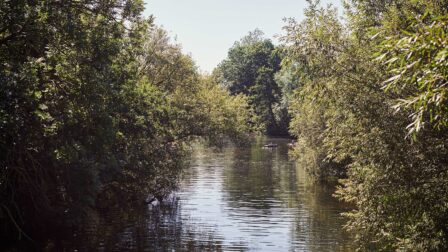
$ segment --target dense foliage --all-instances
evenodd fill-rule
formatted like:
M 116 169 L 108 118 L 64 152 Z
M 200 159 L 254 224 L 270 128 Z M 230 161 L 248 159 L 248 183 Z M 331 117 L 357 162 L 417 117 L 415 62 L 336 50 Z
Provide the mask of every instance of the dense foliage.
M 326 180 L 332 177 L 344 178 L 337 193 L 338 197 L 353 204 L 355 209 L 347 214 L 348 219 L 347 228 L 355 234 L 359 250 L 386 251 L 446 251 L 448 247 L 448 154 L 446 119 L 447 47 L 447 1 L 428 1 L 396 0 L 384 1 L 352 0 L 346 4 L 347 21 L 343 23 L 338 19 L 336 10 L 331 7 L 321 8 L 317 2 L 311 0 L 304 21 L 288 20 L 284 40 L 288 50 L 287 62 L 295 71 L 297 86 L 290 107 L 292 116 L 291 133 L 298 138 L 294 153 L 297 158 L 317 179 Z
M 283 94 L 275 78 L 276 74 L 280 69 L 280 65 L 282 57 L 281 49 L 273 45 L 271 40 L 263 38 L 263 33 L 259 30 L 255 30 L 235 43 L 228 53 L 228 57 L 215 69 L 214 73 L 215 77 L 220 84 L 225 87 L 233 94 L 242 94 L 247 95 L 257 117 L 254 123 L 263 131 L 269 135 L 286 135 L 288 131 L 289 116 L 287 112 L 287 107 L 283 106 L 281 102 Z
M 179 46 L 171 43 L 165 32 L 153 25 L 152 19 L 142 19 L 143 4 L 142 0 L 80 1 L 66 1 L 50 0 L 34 1 L 24 0 L 12 1 L 0 1 L 0 234 L 3 247 L 18 240 L 36 244 L 47 239 L 49 234 L 61 236 L 68 226 L 77 226 L 91 211 L 144 200 L 149 193 L 162 198 L 174 188 L 182 165 L 183 145 L 196 136 L 208 136 L 213 142 L 226 135 L 240 142 L 249 129 L 247 120 L 251 117 L 247 99 L 242 95 L 233 97 L 209 78 L 199 76 L 193 61 L 182 53 Z

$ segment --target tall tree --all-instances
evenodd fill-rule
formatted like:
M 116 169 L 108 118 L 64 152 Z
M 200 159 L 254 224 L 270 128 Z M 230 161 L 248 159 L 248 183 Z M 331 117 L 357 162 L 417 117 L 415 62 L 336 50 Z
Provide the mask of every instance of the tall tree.
M 220 63 L 215 72 L 219 82 L 233 94 L 244 94 L 249 96 L 251 103 L 259 119 L 258 122 L 268 134 L 287 134 L 287 128 L 280 122 L 286 118 L 276 119 L 274 108 L 278 105 L 281 95 L 281 93 L 274 77 L 275 73 L 279 71 L 282 56 L 279 49 L 275 47 L 271 41 L 263 38 L 263 33 L 259 30 L 255 30 L 235 43 L 233 47 L 229 50 L 227 59 Z

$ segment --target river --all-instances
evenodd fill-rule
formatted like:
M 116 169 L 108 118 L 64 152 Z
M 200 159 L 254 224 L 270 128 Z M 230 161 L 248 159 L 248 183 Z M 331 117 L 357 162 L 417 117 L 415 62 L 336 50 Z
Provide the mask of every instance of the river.
M 200 145 L 194 146 L 188 168 L 184 172 L 178 191 L 164 203 L 118 213 L 111 212 L 106 216 L 100 218 L 98 226 L 86 230 L 75 239 L 83 242 L 74 246 L 79 251 L 88 250 L 111 251 L 288 251 L 352 251 L 349 235 L 342 230 L 344 220 L 339 214 L 348 208 L 332 197 L 334 187 L 311 183 L 303 167 L 298 167 L 288 157 L 287 138 L 255 138 L 249 147 L 228 147 L 218 150 Z M 278 144 L 278 148 L 268 149 L 262 148 L 263 144 L 271 143 Z

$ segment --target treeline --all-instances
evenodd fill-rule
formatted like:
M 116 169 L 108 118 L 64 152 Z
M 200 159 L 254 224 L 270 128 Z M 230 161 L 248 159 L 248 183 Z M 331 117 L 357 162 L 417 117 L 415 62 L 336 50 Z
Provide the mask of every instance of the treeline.
M 275 46 L 270 39 L 263 38 L 263 34 L 260 30 L 256 29 L 240 40 L 235 42 L 232 48 L 229 49 L 228 56 L 225 60 L 220 63 L 218 67 L 214 69 L 212 76 L 222 86 L 229 90 L 232 95 L 243 94 L 249 98 L 249 103 L 254 110 L 255 116 L 252 121 L 254 127 L 260 131 L 269 135 L 289 135 L 288 128 L 290 120 L 286 98 L 289 93 L 285 92 L 285 86 L 289 83 L 282 80 L 281 63 L 285 55 L 282 47 Z
M 336 10 L 332 7 L 322 8 L 317 1 L 310 1 L 303 21 L 287 20 L 285 28 L 286 34 L 283 38 L 286 54 L 283 64 L 297 87 L 291 96 L 289 110 L 292 117 L 290 133 L 298 138 L 293 152 L 299 163 L 319 180 L 342 178 L 336 197 L 353 204 L 354 210 L 345 214 L 348 218 L 347 229 L 353 232 L 359 251 L 448 251 L 448 133 L 447 125 L 448 43 L 448 0 L 413 1 L 409 0 L 351 0 L 345 2 L 345 21 L 341 21 Z
M 38 1 L 24 0 L 12 1 L 0 1 L 0 224 L 1 250 L 17 242 L 40 247 L 42 242 L 63 234 L 68 227 L 76 227 L 91 211 L 143 201 L 149 194 L 164 198 L 175 186 L 182 166 L 185 143 L 196 137 L 205 137 L 215 143 L 225 136 L 237 142 L 243 141 L 246 133 L 250 130 L 251 110 L 244 95 L 233 96 L 218 85 L 212 77 L 199 75 L 196 66 L 190 57 L 182 54 L 180 46 L 171 42 L 165 31 L 153 24 L 153 18 L 146 19 L 142 17 L 143 5 L 142 0 L 76 1 L 42 0 Z

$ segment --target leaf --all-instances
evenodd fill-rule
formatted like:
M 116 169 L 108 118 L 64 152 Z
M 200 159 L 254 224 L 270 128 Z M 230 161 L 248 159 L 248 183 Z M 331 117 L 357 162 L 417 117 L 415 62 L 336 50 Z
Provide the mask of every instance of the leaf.
M 370 40 L 373 40 L 378 37 L 381 33 L 382 32 L 379 32 L 375 34 L 371 37 L 370 36 Z
M 383 82 L 383 84 L 387 84 L 395 81 L 399 79 L 399 77 L 400 79 L 402 75 L 401 74 L 397 74 L 399 75 L 396 75 L 390 78 Z
M 439 62 L 441 62 L 445 61 L 448 55 L 448 49 L 443 49 L 445 50 L 442 50 L 436 55 L 435 60 Z
M 390 59 L 383 63 L 386 64 L 391 64 L 398 60 L 400 58 L 396 57 L 394 57 Z
M 383 61 L 386 56 L 388 55 L 388 52 L 387 52 L 383 54 L 374 59 L 376 61 Z

